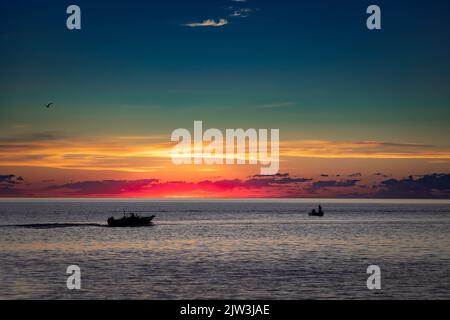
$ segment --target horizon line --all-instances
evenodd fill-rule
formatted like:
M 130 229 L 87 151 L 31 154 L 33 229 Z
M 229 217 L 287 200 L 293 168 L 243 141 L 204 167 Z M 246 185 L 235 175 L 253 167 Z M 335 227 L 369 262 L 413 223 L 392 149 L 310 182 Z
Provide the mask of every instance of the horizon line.
M 0 202 L 37 201 L 71 201 L 90 202 L 99 201 L 122 202 L 187 202 L 185 203 L 192 202 L 290 202 L 294 203 L 309 202 L 316 202 L 331 203 L 335 202 L 344 203 L 398 203 L 403 203 L 407 202 L 412 203 L 425 203 L 429 202 L 434 203 L 450 203 L 450 199 L 446 198 L 417 198 L 413 199 L 407 198 L 190 198 L 186 197 L 174 198 L 148 198 L 136 197 L 138 198 L 128 197 L 0 197 Z

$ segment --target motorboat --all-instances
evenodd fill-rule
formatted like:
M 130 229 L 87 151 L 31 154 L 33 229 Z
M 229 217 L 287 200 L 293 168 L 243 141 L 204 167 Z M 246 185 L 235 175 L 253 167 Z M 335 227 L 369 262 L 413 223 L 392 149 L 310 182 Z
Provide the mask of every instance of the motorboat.
M 119 219 L 115 219 L 114 217 L 110 217 L 107 221 L 109 227 L 136 227 L 149 226 L 153 224 L 152 221 L 155 217 L 155 215 L 153 215 L 149 217 L 142 217 L 134 213 L 125 213 L 124 211 L 124 215 L 123 217 Z

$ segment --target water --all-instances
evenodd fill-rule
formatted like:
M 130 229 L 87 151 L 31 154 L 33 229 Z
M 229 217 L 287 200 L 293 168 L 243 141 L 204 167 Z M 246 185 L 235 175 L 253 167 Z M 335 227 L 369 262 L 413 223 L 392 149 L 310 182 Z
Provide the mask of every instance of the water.
M 309 217 L 305 214 L 318 203 L 313 200 L 197 201 L 184 202 L 128 200 L 0 200 L 0 298 L 9 299 L 257 299 L 450 299 L 450 201 L 321 201 L 327 214 L 324 218 Z M 105 221 L 113 212 L 118 218 L 124 208 L 143 214 L 157 214 L 154 227 L 116 229 L 104 227 Z M 373 264 L 380 265 L 382 272 L 382 291 L 369 291 L 366 286 L 367 267 Z M 75 264 L 81 267 L 82 291 L 73 291 L 66 289 L 66 267 Z

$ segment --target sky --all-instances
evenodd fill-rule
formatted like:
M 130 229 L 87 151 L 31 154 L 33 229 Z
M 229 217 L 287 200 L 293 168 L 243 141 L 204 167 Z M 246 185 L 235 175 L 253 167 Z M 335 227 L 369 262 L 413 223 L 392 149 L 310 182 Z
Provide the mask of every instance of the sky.
M 183 197 L 187 198 L 290 197 L 389 197 L 411 198 L 450 197 L 450 43 L 450 3 L 444 0 L 416 1 L 330 1 L 243 0 L 83 1 L 18 0 L 0 2 L 0 197 Z M 202 120 L 205 128 L 280 129 L 280 173 L 270 177 L 259 177 L 260 167 L 252 165 L 187 165 L 175 166 L 170 159 L 172 131 L 178 128 L 193 130 L 194 120 Z M 369 31 L 366 26 L 366 8 L 376 3 L 382 11 L 382 30 Z M 81 8 L 81 30 L 68 30 L 66 8 L 75 3 Z M 54 102 L 50 109 L 43 105 Z

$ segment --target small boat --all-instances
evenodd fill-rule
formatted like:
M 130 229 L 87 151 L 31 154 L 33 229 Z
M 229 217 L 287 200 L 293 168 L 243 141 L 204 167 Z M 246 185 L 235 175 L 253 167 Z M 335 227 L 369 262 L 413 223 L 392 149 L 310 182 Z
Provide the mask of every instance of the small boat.
M 136 214 L 132 213 L 125 213 L 124 211 L 124 215 L 123 217 L 119 219 L 115 219 L 114 217 L 110 217 L 107 221 L 109 227 L 137 227 L 148 226 L 152 225 L 152 221 L 155 217 L 155 215 L 153 215 L 149 217 L 142 217 Z
M 322 217 L 324 216 L 324 212 L 318 212 L 314 210 L 308 214 L 310 215 L 308 216 L 313 216 Z
M 321 206 L 319 204 L 319 209 L 317 212 L 316 209 L 313 209 L 309 214 L 309 216 L 313 216 L 322 217 L 324 216 L 324 211 L 323 211 Z

